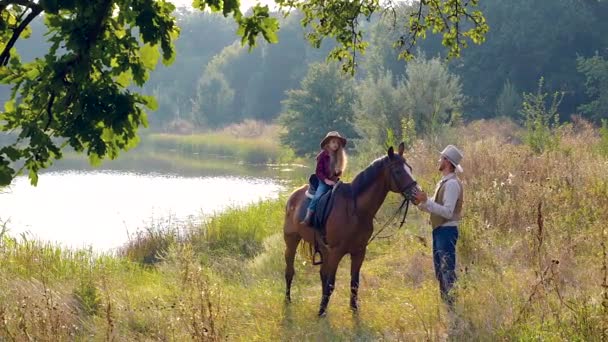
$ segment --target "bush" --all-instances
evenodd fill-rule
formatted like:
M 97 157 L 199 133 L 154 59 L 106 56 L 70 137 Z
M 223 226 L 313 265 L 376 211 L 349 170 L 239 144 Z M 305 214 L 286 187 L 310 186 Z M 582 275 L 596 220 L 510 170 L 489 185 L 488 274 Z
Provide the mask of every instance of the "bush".
M 441 126 L 449 125 L 460 119 L 463 100 L 462 85 L 459 77 L 449 72 L 447 65 L 441 61 L 438 57 L 427 59 L 423 56 L 418 56 L 407 64 L 406 79 L 404 86 L 399 88 L 400 92 L 399 98 L 405 103 L 405 112 L 415 120 L 415 127 L 419 133 L 435 136 L 439 133 Z
M 504 85 L 502 90 L 497 100 L 496 109 L 496 116 L 503 116 L 511 118 L 516 118 L 521 108 L 522 103 L 522 99 L 515 87 L 508 79 Z
M 263 248 L 263 240 L 272 234 L 277 232 L 276 227 L 281 227 L 284 214 L 284 200 L 266 200 L 244 208 L 236 208 L 228 209 L 220 215 L 211 217 L 198 231 L 194 232 L 191 237 L 193 244 L 201 246 L 205 250 L 209 250 L 215 254 L 224 254 L 249 258 L 258 254 Z
M 143 230 L 138 230 L 133 236 L 129 236 L 129 240 L 121 249 L 119 254 L 127 258 L 132 261 L 137 262 L 143 265 L 152 265 L 161 261 L 165 252 L 174 244 L 179 240 L 178 229 L 171 226 L 154 225 Z
M 74 295 L 79 303 L 82 309 L 86 314 L 90 315 L 94 315 L 98 314 L 101 307 L 101 298 L 93 280 L 91 275 L 87 275 L 80 278 L 77 286 L 74 290 Z
M 521 113 L 523 117 L 525 129 L 524 140 L 529 147 L 536 153 L 540 154 L 547 150 L 555 149 L 559 144 L 559 136 L 556 134 L 559 127 L 559 117 L 558 108 L 563 98 L 564 94 L 559 92 L 554 93 L 552 99 L 550 106 L 547 108 L 546 100 L 549 94 L 543 92 L 543 85 L 544 81 L 542 77 L 539 81 L 538 89 L 535 94 L 529 93 L 524 93 L 524 100 Z

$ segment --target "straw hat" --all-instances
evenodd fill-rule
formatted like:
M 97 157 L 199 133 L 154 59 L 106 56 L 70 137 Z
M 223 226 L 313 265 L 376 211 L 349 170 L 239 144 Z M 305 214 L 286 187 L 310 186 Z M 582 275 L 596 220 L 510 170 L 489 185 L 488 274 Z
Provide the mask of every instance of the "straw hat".
M 347 143 L 347 139 L 343 137 L 336 131 L 330 131 L 330 133 L 329 131 L 323 140 L 322 140 L 320 144 L 321 148 L 324 148 L 327 143 L 328 143 L 330 139 L 335 138 L 339 140 L 343 148 Z
M 458 148 L 453 145 L 447 145 L 441 153 L 441 155 L 450 161 L 455 167 L 457 172 L 463 173 L 463 169 L 460 163 L 463 157 L 462 153 Z

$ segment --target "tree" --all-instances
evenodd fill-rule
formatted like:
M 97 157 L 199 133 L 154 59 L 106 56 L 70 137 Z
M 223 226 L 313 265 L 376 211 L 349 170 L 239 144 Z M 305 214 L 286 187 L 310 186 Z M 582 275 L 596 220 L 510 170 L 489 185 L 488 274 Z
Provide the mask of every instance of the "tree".
M 356 130 L 360 138 L 357 142 L 356 148 L 360 152 L 381 152 L 384 148 L 384 143 L 388 138 L 388 131 L 389 129 L 399 138 L 403 136 L 402 129 L 402 121 L 406 118 L 407 114 L 406 104 L 402 97 L 403 91 L 403 83 L 399 82 L 397 86 L 393 86 L 393 76 L 390 71 L 386 71 L 383 75 L 376 79 L 371 74 L 357 86 L 357 101 L 355 107 L 355 124 Z
M 348 138 L 355 138 L 356 136 L 353 125 L 353 103 L 355 96 L 353 80 L 342 74 L 336 64 L 311 64 L 307 74 L 301 83 L 300 89 L 287 91 L 287 98 L 283 103 L 285 109 L 279 117 L 279 122 L 285 127 L 286 131 L 281 137 L 281 142 L 285 145 L 290 147 L 298 154 L 302 155 L 318 151 L 319 147 L 318 143 L 329 130 L 337 130 Z
M 198 86 L 197 97 L 193 105 L 192 116 L 193 122 L 199 126 L 207 126 L 213 128 L 219 127 L 227 122 L 239 121 L 233 117 L 235 116 L 233 105 L 235 93 L 224 78 L 222 74 L 215 73 L 211 73 L 202 78 Z
M 263 44 L 262 61 L 256 70 L 256 74 L 251 78 L 247 88 L 243 117 L 259 120 L 270 121 L 275 119 L 280 113 L 281 109 L 281 101 L 285 99 L 285 90 L 296 88 L 306 72 L 306 65 L 307 50 L 311 50 L 306 42 L 303 30 L 297 21 L 297 16 L 292 16 L 281 22 L 281 30 L 279 34 L 280 45 Z
M 378 78 L 385 76 L 385 70 L 390 72 L 396 80 L 404 75 L 406 68 L 406 61 L 399 59 L 399 50 L 394 47 L 395 41 L 399 39 L 399 31 L 394 26 L 393 18 L 384 16 L 378 19 L 369 30 L 370 36 L 369 40 L 370 44 L 363 59 L 363 64 L 365 71 L 373 77 Z M 399 8 L 403 11 L 407 10 L 404 8 Z
M 310 26 L 311 30 L 307 36 L 315 47 L 319 47 L 325 37 L 333 37 L 339 44 L 330 52 L 329 57 L 343 62 L 343 68 L 354 73 L 357 54 L 364 53 L 368 43 L 363 40 L 363 31 L 359 23 L 361 18 L 369 19 L 375 14 L 393 16 L 395 26 L 399 25 L 397 9 L 401 4 L 397 1 L 391 1 L 363 0 L 359 1 L 321 0 L 275 0 L 283 8 L 296 8 L 304 13 L 303 25 Z M 407 59 L 413 58 L 412 49 L 418 40 L 426 37 L 427 32 L 441 33 L 443 38 L 442 42 L 447 48 L 449 57 L 458 57 L 469 42 L 481 43 L 489 29 L 482 12 L 477 9 L 480 0 L 426 0 L 417 2 L 414 10 L 404 15 L 409 19 L 406 24 L 399 28 L 401 33 L 395 42 L 396 47 L 403 49 L 400 56 Z
M 201 85 L 205 84 L 210 85 L 207 80 L 221 78 L 225 83 L 225 87 L 230 88 L 233 93 L 231 103 L 226 103 L 224 108 L 229 105 L 231 113 L 219 111 L 225 114 L 218 116 L 209 112 L 202 112 L 203 115 L 211 114 L 216 117 L 209 122 L 212 127 L 218 127 L 229 123 L 241 121 L 247 117 L 245 112 L 246 108 L 246 102 L 251 91 L 257 94 L 258 90 L 250 88 L 252 79 L 256 77 L 256 71 L 261 68 L 260 66 L 263 62 L 262 53 L 262 49 L 257 49 L 250 53 L 237 42 L 226 47 L 208 63 L 200 77 L 199 84 L 194 102 L 194 106 L 201 106 L 196 102 L 205 97 L 210 98 L 199 92 L 211 89 L 219 90 L 221 89 L 216 87 L 211 88 Z M 195 117 L 201 113 L 195 113 L 192 115 Z M 222 96 L 217 94 L 213 94 L 209 96 Z M 196 108 L 192 109 L 196 112 Z
M 172 40 L 179 34 L 172 12 L 175 6 L 162 0 L 99 0 L 49 1 L 7 0 L 0 3 L 2 18 L 0 29 L 0 83 L 12 85 L 11 99 L 5 103 L 5 110 L 0 117 L 1 130 L 17 132 L 16 142 L 0 148 L 0 184 L 8 184 L 21 169 L 28 169 L 32 183 L 36 184 L 38 171 L 62 156 L 62 148 L 68 145 L 78 152 L 85 152 L 93 163 L 105 157 L 116 158 L 120 150 L 136 145 L 138 127 L 148 125 L 144 107 L 156 108 L 155 100 L 127 89 L 131 82 L 142 87 L 161 55 L 164 63 L 170 63 L 175 55 Z M 51 46 L 45 56 L 30 62 L 22 62 L 13 47 L 18 39 L 29 35 L 29 23 L 43 12 Z M 217 6 L 215 1 L 208 1 L 213 10 L 223 10 L 224 14 L 232 13 L 241 26 L 243 39 L 252 42 L 259 33 L 273 42 L 274 20 L 269 20 L 268 12 L 258 8 L 251 17 L 245 18 L 238 9 L 238 3 L 226 2 L 223 8 Z M 195 1 L 195 5 L 203 10 L 207 2 Z M 23 166 L 16 171 L 12 162 L 20 162 Z
M 502 91 L 499 96 L 497 100 L 496 107 L 496 116 L 504 116 L 512 118 L 516 118 L 521 108 L 522 99 L 515 87 L 508 79 L 504 85 Z
M 164 128 L 175 119 L 188 119 L 192 111 L 192 100 L 197 98 L 197 87 L 201 76 L 201 72 L 214 56 L 221 52 L 225 47 L 232 44 L 235 40 L 235 31 L 237 27 L 234 21 L 215 13 L 187 11 L 178 8 L 175 15 L 180 29 L 180 36 L 174 41 L 176 54 L 175 63 L 167 67 L 158 67 L 150 73 L 150 77 L 143 88 L 141 93 L 152 93 L 158 101 L 158 110 L 151 114 L 149 122 L 152 129 Z
M 559 127 L 559 116 L 558 109 L 565 94 L 556 91 L 551 98 L 551 104 L 547 107 L 549 94 L 544 92 L 544 79 L 541 77 L 538 83 L 538 87 L 536 93 L 524 93 L 521 114 L 526 131 L 524 134 L 524 140 L 531 148 L 536 153 L 540 154 L 547 150 L 555 149 L 559 144 L 559 136 L 556 131 Z
M 164 0 L 6 0 L 0 2 L 0 83 L 12 86 L 11 97 L 0 117 L 0 130 L 18 133 L 15 143 L 0 148 L 0 184 L 7 184 L 21 171 L 26 168 L 34 185 L 37 181 L 37 172 L 62 156 L 62 148 L 70 146 L 78 152 L 87 153 L 92 163 L 104 158 L 117 158 L 119 151 L 136 145 L 138 127 L 147 125 L 146 108 L 154 109 L 156 104 L 153 98 L 144 96 L 128 88 L 131 82 L 142 87 L 161 54 L 164 64 L 170 64 L 174 57 L 173 41 L 178 33 L 173 14 L 174 6 Z M 285 10 L 298 9 L 304 13 L 303 24 L 311 28 L 308 38 L 318 48 L 325 37 L 334 37 L 338 44 L 329 57 L 344 61 L 344 68 L 354 71 L 356 54 L 364 51 L 366 45 L 358 20 L 376 13 L 391 10 L 392 2 L 386 6 L 375 0 L 353 1 L 275 0 Z M 407 47 L 402 56 L 409 56 L 410 47 L 428 31 L 440 32 L 451 56 L 457 56 L 468 41 L 481 43 L 488 28 L 481 12 L 476 9 L 479 0 L 431 0 L 420 2 L 418 11 L 411 14 L 407 32 L 397 40 L 398 45 Z M 248 16 L 241 14 L 238 1 L 193 0 L 193 7 L 202 10 L 210 9 L 235 19 L 242 42 L 254 46 L 259 35 L 272 44 L 277 41 L 278 20 L 270 17 L 268 6 L 256 5 Z M 28 63 L 21 63 L 14 47 L 17 40 L 28 37 L 30 22 L 43 13 L 51 46 L 45 56 Z
M 486 37 L 486 42 L 479 46 L 473 46 L 463 51 L 461 59 L 451 64 L 452 70 L 461 77 L 465 94 L 469 95 L 465 110 L 468 119 L 487 117 L 495 112 L 497 100 L 507 80 L 520 91 L 535 92 L 539 78 L 544 75 L 546 88 L 548 92 L 560 91 L 566 92 L 561 108 L 562 115 L 574 112 L 578 106 L 586 101 L 583 75 L 577 72 L 577 56 L 592 56 L 595 51 L 603 51 L 608 45 L 608 22 L 606 18 L 608 11 L 608 2 L 593 0 L 586 1 L 572 0 L 513 0 L 509 1 L 497 0 L 485 0 L 479 4 L 491 28 Z
M 434 135 L 442 125 L 448 124 L 459 118 L 464 98 L 460 78 L 456 75 L 450 73 L 446 65 L 438 57 L 427 59 L 423 56 L 419 56 L 408 63 L 405 83 L 401 96 L 406 106 L 405 111 L 414 119 L 416 130 L 421 133 Z
M 577 61 L 578 65 L 578 71 L 582 73 L 586 76 L 586 94 L 592 99 L 589 103 L 581 105 L 579 109 L 593 119 L 599 122 L 600 120 L 608 118 L 608 60 L 596 54 L 595 56 L 586 59 L 581 57 L 579 57 Z

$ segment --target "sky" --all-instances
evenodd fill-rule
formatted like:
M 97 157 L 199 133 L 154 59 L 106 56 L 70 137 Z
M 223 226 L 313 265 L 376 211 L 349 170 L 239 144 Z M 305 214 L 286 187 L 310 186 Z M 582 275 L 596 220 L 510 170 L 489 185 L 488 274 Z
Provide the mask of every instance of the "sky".
M 241 11 L 244 12 L 256 3 L 266 4 L 270 5 L 274 3 L 274 1 L 270 0 L 240 0 L 241 6 Z M 177 6 L 185 6 L 190 7 L 192 3 L 192 0 L 169 0 Z M 272 6 L 268 6 L 271 8 L 272 10 Z

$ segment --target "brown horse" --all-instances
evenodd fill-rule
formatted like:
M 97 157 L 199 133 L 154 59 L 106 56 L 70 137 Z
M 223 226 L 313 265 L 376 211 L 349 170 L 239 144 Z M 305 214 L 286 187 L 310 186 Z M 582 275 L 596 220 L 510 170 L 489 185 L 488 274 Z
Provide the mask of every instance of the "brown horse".
M 285 259 L 286 301 L 291 302 L 291 285 L 295 273 L 294 262 L 297 247 L 302 239 L 311 244 L 317 239 L 323 262 L 320 271 L 322 290 L 322 298 L 319 311 L 319 316 L 325 315 L 328 303 L 334 288 L 336 271 L 343 256 L 351 254 L 351 290 L 350 305 L 354 312 L 358 309 L 357 298 L 359 283 L 359 274 L 366 252 L 366 248 L 373 231 L 373 219 L 390 191 L 403 194 L 409 200 L 416 188 L 416 183 L 412 176 L 410 168 L 403 156 L 404 146 L 402 142 L 396 155 L 392 147 L 388 148 L 387 155 L 374 161 L 349 184 L 344 183 L 339 187 L 347 187 L 351 191 L 337 191 L 334 206 L 327 219 L 325 227 L 327 245 L 323 243 L 314 229 L 299 223 L 298 213 L 305 198 L 308 185 L 303 186 L 292 193 L 287 202 L 284 226 L 284 239 L 286 244 Z

